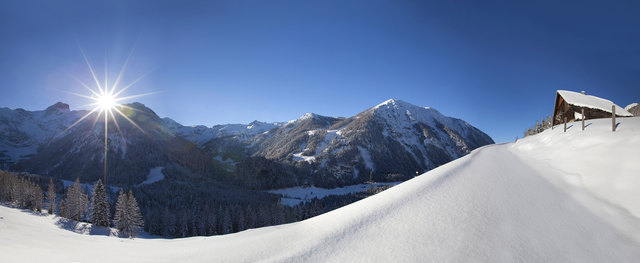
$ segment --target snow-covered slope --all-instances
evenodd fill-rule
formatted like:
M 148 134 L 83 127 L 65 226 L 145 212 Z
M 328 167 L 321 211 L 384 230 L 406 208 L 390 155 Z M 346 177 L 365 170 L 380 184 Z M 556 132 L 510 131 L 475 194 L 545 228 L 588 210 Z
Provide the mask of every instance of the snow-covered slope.
M 71 261 L 114 262 L 353 262 L 636 262 L 640 256 L 640 201 L 636 193 L 640 192 L 640 165 L 635 154 L 640 147 L 640 118 L 621 118 L 616 132 L 610 132 L 610 119 L 590 120 L 585 131 L 572 127 L 564 134 L 561 129 L 549 130 L 514 143 L 485 146 L 465 156 L 374 196 L 333 211 L 301 222 L 246 231 L 224 236 L 177 239 L 121 239 L 113 237 L 82 235 L 58 228 L 50 217 L 41 217 L 0 206 L 0 258 L 7 262 L 67 262 Z
M 398 181 L 405 180 L 467 154 L 477 148 L 494 142 L 490 137 L 463 120 L 445 116 L 433 108 L 416 106 L 400 100 L 391 99 L 349 118 L 339 118 L 323 116 L 309 113 L 281 127 L 273 129 L 266 134 L 260 134 L 253 139 L 254 155 L 294 166 L 303 172 L 296 172 L 298 184 L 312 184 L 327 187 L 361 183 L 369 179 L 370 172 L 377 181 Z M 250 167 L 252 172 L 267 169 Z
M 282 123 L 267 123 L 258 121 L 254 121 L 249 124 L 232 124 L 216 125 L 212 127 L 207 127 L 203 125 L 191 126 L 184 126 L 169 118 L 165 117 L 163 121 L 167 127 L 175 133 L 180 135 L 186 139 L 195 143 L 201 146 L 213 139 L 219 137 L 225 137 L 230 136 L 242 141 L 257 134 L 262 133 L 274 128 L 282 125 Z
M 125 115 L 127 119 L 118 114 L 114 115 L 116 122 L 109 120 L 107 146 L 109 159 L 107 170 L 110 184 L 128 187 L 136 185 L 144 181 L 151 168 L 161 166 L 167 168 L 173 165 L 186 167 L 205 175 L 212 175 L 213 167 L 209 162 L 210 156 L 189 141 L 172 133 L 161 118 L 143 104 L 136 102 L 124 105 L 118 109 Z M 38 145 L 38 150 L 29 158 L 25 158 L 9 169 L 16 171 L 24 171 L 73 181 L 78 177 L 82 183 L 93 183 L 103 175 L 104 163 L 104 123 L 100 121 L 94 122 L 97 114 L 88 117 L 63 134 L 58 133 L 57 138 Z M 46 127 L 55 127 L 59 125 L 65 129 L 71 124 L 55 121 Z M 30 112 L 34 114 L 39 112 Z
M 84 115 L 87 111 L 69 111 L 69 105 L 59 102 L 41 111 L 28 111 L 21 109 L 0 108 L 0 165 L 4 159 L 4 162 L 15 162 L 25 158 L 37 152 L 38 146 L 47 142 L 56 136 L 58 136 L 69 126 Z

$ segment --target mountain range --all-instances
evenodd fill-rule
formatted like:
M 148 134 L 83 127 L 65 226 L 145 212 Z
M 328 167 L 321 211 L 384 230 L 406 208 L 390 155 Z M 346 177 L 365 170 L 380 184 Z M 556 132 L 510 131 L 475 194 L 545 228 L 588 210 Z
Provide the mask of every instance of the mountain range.
M 136 185 L 144 181 L 151 168 L 162 166 L 164 175 L 170 178 L 189 177 L 228 183 L 250 189 L 270 189 L 304 185 L 332 187 L 364 182 L 372 176 L 375 181 L 403 181 L 465 155 L 474 149 L 494 142 L 488 135 L 462 120 L 444 116 L 433 108 L 421 107 L 399 100 L 391 99 L 351 117 L 331 117 L 308 113 L 295 120 L 278 123 L 253 122 L 249 124 L 230 124 L 212 126 L 184 126 L 169 118 L 162 118 L 141 103 L 130 103 L 119 108 L 128 118 L 116 115 L 117 125 L 110 120 L 108 127 L 108 183 L 123 186 Z M 92 182 L 102 177 L 104 157 L 104 121 L 91 116 L 68 128 L 89 112 L 84 110 L 72 111 L 65 103 L 57 103 L 42 111 L 0 108 L 0 168 L 52 176 L 56 178 L 72 180 L 78 177 L 81 181 Z

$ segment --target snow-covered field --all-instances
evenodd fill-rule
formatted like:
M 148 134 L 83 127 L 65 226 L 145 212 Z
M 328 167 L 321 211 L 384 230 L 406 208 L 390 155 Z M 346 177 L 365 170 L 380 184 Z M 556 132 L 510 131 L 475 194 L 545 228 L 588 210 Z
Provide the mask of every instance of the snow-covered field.
M 163 167 L 160 166 L 158 167 L 151 168 L 149 174 L 148 173 L 146 180 L 139 184 L 139 185 L 143 185 L 150 184 L 160 181 L 164 179 L 164 174 L 162 173 Z
M 354 193 L 367 191 L 370 187 L 370 185 L 366 183 L 364 184 L 350 185 L 343 187 L 333 188 L 329 189 L 312 186 L 308 187 L 296 187 L 272 190 L 269 190 L 268 192 L 282 195 L 281 202 L 283 205 L 294 206 L 302 202 L 308 202 L 315 198 L 321 199 L 331 195 L 344 195 Z M 394 186 L 402 182 L 380 182 L 372 184 L 374 187 L 389 186 Z
M 515 143 L 486 146 L 456 160 L 374 196 L 322 215 L 298 223 L 249 230 L 224 236 L 171 239 L 124 239 L 110 236 L 79 234 L 62 228 L 55 224 L 56 219 L 48 216 L 35 216 L 27 212 L 0 206 L 0 261 L 7 262 L 320 262 L 637 262 L 640 256 L 640 164 L 637 151 L 640 147 L 640 118 L 621 119 L 617 132 L 610 132 L 611 119 L 593 120 L 583 132 L 574 124 L 565 134 L 558 128 L 522 139 Z

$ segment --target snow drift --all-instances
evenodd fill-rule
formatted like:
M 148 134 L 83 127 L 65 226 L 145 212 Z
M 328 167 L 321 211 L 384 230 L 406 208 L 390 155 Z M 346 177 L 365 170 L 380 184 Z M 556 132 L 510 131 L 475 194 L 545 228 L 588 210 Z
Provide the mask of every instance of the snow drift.
M 549 130 L 513 143 L 482 147 L 463 157 L 374 196 L 311 219 L 291 224 L 255 229 L 224 236 L 171 239 L 122 239 L 111 236 L 79 234 L 58 227 L 53 217 L 39 216 L 0 206 L 0 257 L 7 262 L 43 261 L 66 262 L 71 261 L 110 262 L 119 261 L 142 262 L 289 262 L 348 262 L 353 261 L 416 262 L 633 262 L 640 258 L 640 169 L 637 152 L 640 147 L 640 118 L 622 118 L 616 132 L 610 132 L 611 119 L 589 120 L 585 132 L 573 126 L 565 133 L 560 129 Z

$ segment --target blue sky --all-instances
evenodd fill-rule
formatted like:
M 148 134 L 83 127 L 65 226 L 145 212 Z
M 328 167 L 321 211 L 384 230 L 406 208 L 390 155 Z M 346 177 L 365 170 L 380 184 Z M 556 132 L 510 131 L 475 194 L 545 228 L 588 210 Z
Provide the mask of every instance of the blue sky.
M 163 117 L 168 116 L 186 125 L 204 124 L 245 123 L 253 121 L 288 121 L 308 112 L 332 116 L 352 116 L 389 98 L 401 99 L 417 105 L 434 107 L 446 115 L 463 119 L 487 133 L 498 142 L 513 140 L 538 119 L 551 113 L 556 89 L 580 90 L 612 100 L 621 106 L 640 101 L 640 15 L 640 1 L 562 1 L 497 1 L 125 1 L 14 1 L 3 2 L 0 11 L 0 107 L 42 109 L 58 101 L 68 102 L 74 110 L 90 102 L 65 91 L 87 93 L 72 77 L 88 82 L 92 80 L 79 50 L 84 50 L 102 79 L 106 67 L 111 82 L 135 45 L 135 50 L 123 78 L 123 84 L 142 76 L 147 76 L 127 91 L 128 95 L 150 92 L 159 93 L 137 99 Z

